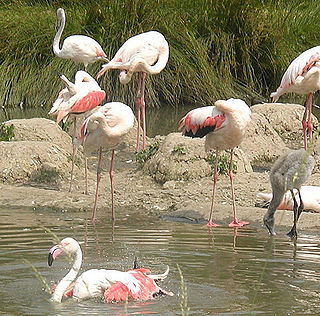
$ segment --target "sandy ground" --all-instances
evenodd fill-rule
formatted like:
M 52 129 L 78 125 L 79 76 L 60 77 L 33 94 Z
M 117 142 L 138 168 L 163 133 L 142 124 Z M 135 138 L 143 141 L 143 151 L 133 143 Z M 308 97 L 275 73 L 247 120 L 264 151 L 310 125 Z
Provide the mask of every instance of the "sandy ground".
M 205 223 L 210 209 L 212 185 L 211 166 L 205 161 L 204 140 L 183 137 L 178 132 L 148 140 L 149 144 L 159 141 L 160 145 L 158 152 L 141 167 L 134 152 L 136 128 L 135 127 L 115 152 L 114 184 L 115 190 L 115 211 L 124 206 L 141 212 L 168 220 L 187 221 L 194 223 Z M 52 121 L 40 118 L 26 120 L 14 120 L 5 123 L 15 125 L 15 141 L 0 142 L 0 207 L 12 208 L 20 207 L 43 210 L 49 209 L 66 210 L 70 209 L 85 212 L 90 219 L 93 205 L 96 175 L 95 171 L 97 160 L 94 156 L 89 159 L 89 185 L 90 195 L 84 195 L 83 157 L 80 149 L 77 155 L 77 165 L 75 171 L 75 179 L 72 192 L 68 192 L 71 163 L 71 137 Z M 255 197 L 258 192 L 271 192 L 268 173 L 275 159 L 289 148 L 298 148 L 302 146 L 301 119 L 303 108 L 297 105 L 269 104 L 252 106 L 253 117 L 246 137 L 236 153 L 237 172 L 234 179 L 238 219 L 250 221 L 250 227 L 263 229 L 262 218 L 267 209 L 256 206 L 264 204 Z M 219 175 L 215 203 L 214 220 L 221 225 L 227 225 L 232 219 L 232 209 L 229 176 Z M 109 170 L 110 152 L 106 151 L 103 155 L 103 173 L 99 195 L 97 219 L 102 212 L 111 212 L 111 207 L 108 168 Z M 304 212 L 299 220 L 298 232 L 311 231 L 317 233 L 320 225 L 320 214 L 312 212 Z M 280 211 L 276 211 L 276 231 L 280 234 L 285 234 L 292 226 L 292 211 Z M 319 185 L 320 175 L 318 168 L 318 143 L 313 152 L 317 162 L 314 172 L 306 184 Z

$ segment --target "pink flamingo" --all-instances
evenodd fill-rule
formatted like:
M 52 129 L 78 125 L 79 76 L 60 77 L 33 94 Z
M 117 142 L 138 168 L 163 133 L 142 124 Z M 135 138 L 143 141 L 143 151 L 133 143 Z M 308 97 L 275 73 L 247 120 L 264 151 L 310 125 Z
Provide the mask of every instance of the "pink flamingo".
M 272 100 L 276 103 L 280 96 L 286 93 L 293 92 L 299 94 L 307 94 L 307 99 L 305 103 L 305 111 L 303 116 L 302 123 L 304 138 L 304 146 L 307 150 L 307 127 L 308 129 L 308 135 L 310 140 L 312 137 L 312 126 L 311 117 L 313 93 L 320 89 L 320 46 L 316 46 L 305 51 L 293 60 L 282 77 L 281 83 L 276 92 L 271 93 Z
M 95 215 L 97 206 L 98 190 L 101 177 L 102 147 L 112 149 L 111 159 L 109 173 L 111 189 L 112 207 L 112 220 L 115 220 L 114 209 L 113 172 L 114 152 L 114 148 L 119 145 L 123 138 L 130 130 L 134 125 L 134 115 L 130 107 L 120 102 L 110 102 L 101 107 L 84 121 L 81 128 L 80 134 L 76 142 L 78 146 L 82 143 L 85 155 L 88 156 L 95 150 L 99 149 L 99 156 L 97 168 L 97 179 L 94 206 L 92 216 L 92 223 L 95 223 Z
M 320 186 L 301 186 L 300 191 L 301 197 L 303 201 L 304 208 L 308 210 L 312 210 L 316 212 L 320 212 Z M 294 206 L 294 202 L 292 198 L 292 194 L 289 190 L 284 195 L 282 200 L 276 210 L 293 210 Z M 270 193 L 259 192 L 257 195 L 258 198 L 262 199 L 267 202 L 271 202 L 273 195 L 274 194 Z M 295 188 L 293 191 L 295 197 L 297 197 L 298 192 Z
M 93 63 L 98 60 L 102 60 L 108 62 L 108 60 L 100 44 L 90 37 L 82 35 L 74 35 L 67 37 L 64 41 L 61 50 L 59 44 L 60 40 L 65 24 L 65 11 L 61 8 L 57 8 L 57 17 L 56 24 L 57 32 L 54 38 L 53 44 L 53 48 L 54 54 L 61 58 L 73 60 L 77 66 L 81 63 L 83 63 L 86 69 L 88 64 Z
M 217 177 L 218 155 L 220 150 L 224 150 L 231 149 L 229 174 L 231 185 L 231 189 L 233 205 L 233 221 L 228 225 L 231 227 L 240 227 L 249 223 L 245 221 L 238 221 L 236 217 L 236 209 L 233 182 L 232 164 L 233 154 L 233 149 L 240 144 L 244 137 L 246 129 L 251 119 L 251 111 L 245 102 L 239 99 L 230 99 L 228 100 L 219 100 L 215 102 L 215 106 L 208 106 L 195 109 L 189 112 L 181 119 L 179 129 L 183 128 L 183 135 L 191 137 L 202 137 L 206 136 L 205 141 L 205 146 L 206 150 L 216 149 L 215 163 L 213 181 L 213 188 L 211 208 L 207 226 L 212 227 L 219 226 L 212 221 L 214 205 L 214 200 Z
M 156 275 L 152 275 L 150 271 L 142 268 L 130 270 L 126 272 L 115 270 L 95 269 L 91 269 L 83 273 L 76 279 L 82 263 L 82 252 L 79 243 L 73 238 L 67 237 L 61 241 L 61 243 L 52 247 L 49 251 L 48 260 L 48 265 L 51 266 L 54 259 L 62 253 L 66 253 L 74 257 L 74 262 L 72 268 L 68 273 L 58 284 L 54 289 L 51 301 L 57 302 L 61 302 L 63 296 L 71 296 L 77 299 L 85 299 L 97 297 L 104 298 L 107 303 L 125 301 L 129 299 L 140 300 L 147 300 L 161 294 L 166 295 L 173 296 L 173 293 L 167 291 L 161 288 L 157 285 L 156 281 L 164 280 L 167 276 L 169 272 L 169 266 L 163 274 Z
M 70 115 L 74 115 L 73 122 L 73 137 L 76 137 L 76 114 L 82 114 L 91 110 L 100 104 L 105 97 L 106 93 L 101 89 L 96 81 L 89 74 L 84 71 L 78 71 L 75 76 L 75 83 L 70 82 L 63 74 L 59 73 L 59 78 L 66 84 L 66 88 L 62 89 L 49 112 L 50 115 L 57 115 L 57 124 L 61 121 L 66 121 Z M 76 148 L 73 143 L 72 164 L 70 186 L 69 190 L 71 193 L 72 185 Z M 85 192 L 88 195 L 87 168 L 85 168 L 86 185 Z M 87 161 L 85 158 L 85 165 L 87 165 Z
M 146 135 L 145 110 L 144 92 L 145 88 L 145 80 L 146 74 L 158 74 L 163 70 L 167 63 L 169 56 L 169 47 L 167 42 L 163 35 L 156 31 L 151 31 L 139 34 L 128 39 L 119 49 L 112 60 L 107 64 L 103 65 L 101 70 L 97 73 L 97 78 L 99 78 L 109 69 L 120 69 L 121 71 L 119 77 L 120 83 L 127 84 L 131 79 L 134 72 L 139 72 L 138 86 L 136 100 L 136 108 L 138 125 L 137 136 L 136 152 L 140 151 L 140 116 L 142 116 L 143 140 L 142 148 L 145 149 Z

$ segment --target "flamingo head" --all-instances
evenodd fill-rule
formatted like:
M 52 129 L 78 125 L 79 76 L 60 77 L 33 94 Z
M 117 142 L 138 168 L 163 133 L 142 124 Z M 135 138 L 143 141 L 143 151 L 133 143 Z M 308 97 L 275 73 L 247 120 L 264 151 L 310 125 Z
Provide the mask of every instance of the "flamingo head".
M 263 219 L 264 223 L 268 230 L 270 235 L 274 236 L 275 235 L 276 235 L 274 228 L 274 217 L 269 215 L 270 214 L 266 213 Z
M 48 256 L 48 265 L 51 266 L 55 258 L 61 254 L 63 252 L 68 254 L 71 255 L 77 252 L 77 251 L 80 246 L 78 242 L 74 239 L 70 237 L 66 237 L 68 238 L 64 238 L 60 243 L 61 244 L 56 245 L 51 248 L 50 248 Z

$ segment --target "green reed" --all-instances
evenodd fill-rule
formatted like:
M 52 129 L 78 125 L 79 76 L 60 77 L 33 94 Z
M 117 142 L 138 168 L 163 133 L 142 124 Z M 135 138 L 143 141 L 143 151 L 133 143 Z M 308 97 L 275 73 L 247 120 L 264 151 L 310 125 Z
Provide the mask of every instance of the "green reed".
M 56 70 L 60 71 L 72 80 L 75 70 L 73 62 L 59 59 L 52 53 L 52 42 L 55 32 L 56 9 L 60 6 L 66 10 L 66 26 L 61 39 L 73 34 L 80 34 L 92 36 L 101 44 L 110 59 L 126 39 L 141 32 L 153 29 L 162 32 L 168 40 L 170 48 L 170 57 L 167 67 L 158 75 L 148 76 L 146 86 L 146 102 L 148 106 L 159 107 L 161 103 L 177 107 L 186 103 L 198 106 L 212 104 L 217 98 L 239 97 L 251 103 L 253 99 L 267 100 L 269 93 L 279 85 L 281 77 L 291 60 L 304 50 L 312 46 L 318 45 L 318 37 L 320 5 L 318 1 L 308 0 L 291 1 L 281 0 L 201 0 L 197 1 L 183 0 L 128 0 L 118 1 L 104 0 L 87 2 L 83 0 L 72 1 L 40 1 L 24 0 L 8 1 L 2 0 L 0 4 L 0 74 L 2 79 L 0 83 L 1 105 L 10 106 L 23 102 L 27 106 L 51 105 L 63 85 L 56 75 Z M 107 100 L 118 100 L 133 106 L 135 97 L 136 85 L 135 79 L 126 86 L 120 85 L 117 77 L 119 72 L 110 70 L 99 82 L 107 92 Z M 95 75 L 102 65 L 98 62 L 88 66 L 88 72 Z

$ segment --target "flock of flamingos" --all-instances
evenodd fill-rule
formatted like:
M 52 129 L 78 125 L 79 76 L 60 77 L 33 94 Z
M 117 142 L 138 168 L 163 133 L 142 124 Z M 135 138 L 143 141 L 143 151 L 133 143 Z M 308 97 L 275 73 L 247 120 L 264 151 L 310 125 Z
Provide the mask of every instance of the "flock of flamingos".
M 57 116 L 57 124 L 73 116 L 74 124 L 72 165 L 70 188 L 71 189 L 76 148 L 82 144 L 86 156 L 97 150 L 99 151 L 96 191 L 92 219 L 94 224 L 97 205 L 98 191 L 101 173 L 102 148 L 112 149 L 112 153 L 109 173 L 110 177 L 112 200 L 112 220 L 115 219 L 113 200 L 113 172 L 114 150 L 133 126 L 135 117 L 130 107 L 120 102 L 110 102 L 98 107 L 107 95 L 100 87 L 96 80 L 85 71 L 78 70 L 72 83 L 62 74 L 58 73 L 65 86 L 60 92 L 49 113 Z M 107 62 L 97 74 L 97 80 L 109 69 L 120 69 L 119 79 L 122 84 L 128 83 L 136 71 L 138 75 L 136 100 L 136 107 L 138 128 L 137 133 L 136 153 L 140 150 L 140 127 L 142 119 L 142 149 L 145 149 L 146 132 L 144 95 L 146 74 L 157 74 L 163 70 L 169 58 L 169 46 L 164 36 L 155 30 L 133 36 L 124 43 L 110 61 L 99 44 L 89 36 L 75 35 L 66 37 L 60 50 L 60 40 L 65 24 L 65 12 L 61 7 L 57 11 L 56 32 L 53 43 L 53 51 L 59 57 L 72 60 L 78 65 L 82 62 L 86 70 L 88 64 L 101 60 Z M 308 95 L 302 122 L 304 138 L 304 148 L 286 153 L 276 161 L 270 172 L 270 179 L 273 197 L 263 220 L 270 234 L 274 236 L 274 213 L 279 206 L 286 192 L 290 190 L 294 204 L 294 224 L 288 235 L 293 238 L 297 237 L 296 224 L 304 206 L 301 196 L 300 189 L 312 172 L 315 162 L 307 149 L 312 137 L 311 110 L 313 93 L 320 89 L 320 45 L 305 51 L 292 61 L 284 75 L 277 91 L 271 94 L 274 103 L 282 95 L 289 92 Z M 123 272 L 114 270 L 92 269 L 85 272 L 76 279 L 82 260 L 82 253 L 78 241 L 68 237 L 49 250 L 48 265 L 62 252 L 74 255 L 74 264 L 69 272 L 55 288 L 51 300 L 59 303 L 63 297 L 70 296 L 79 299 L 94 297 L 102 297 L 107 302 L 117 302 L 129 299 L 146 300 L 161 294 L 170 295 L 174 294 L 159 287 L 157 283 L 168 276 L 169 268 L 163 274 L 153 275 L 149 270 L 135 267 L 131 271 Z M 244 137 L 247 127 L 251 120 L 251 110 L 243 100 L 237 99 L 217 100 L 213 106 L 201 107 L 188 112 L 180 121 L 180 127 L 184 136 L 195 137 L 205 137 L 205 149 L 216 151 L 211 208 L 207 225 L 211 227 L 218 226 L 213 222 L 214 198 L 216 189 L 218 156 L 220 150 L 230 150 L 230 178 L 234 219 L 228 226 L 239 227 L 250 223 L 237 219 L 233 183 L 232 165 L 233 149 L 240 144 Z M 77 114 L 87 113 L 80 130 L 80 134 L 76 135 L 76 122 Z M 86 192 L 88 191 L 87 182 L 87 159 L 85 159 L 86 181 Z M 299 195 L 299 204 L 295 196 Z M 298 193 L 294 193 L 295 188 Z

